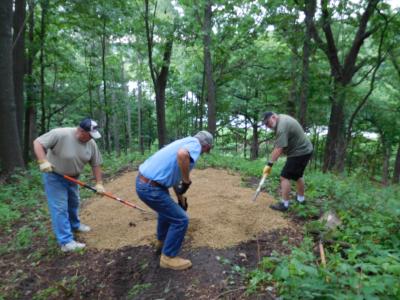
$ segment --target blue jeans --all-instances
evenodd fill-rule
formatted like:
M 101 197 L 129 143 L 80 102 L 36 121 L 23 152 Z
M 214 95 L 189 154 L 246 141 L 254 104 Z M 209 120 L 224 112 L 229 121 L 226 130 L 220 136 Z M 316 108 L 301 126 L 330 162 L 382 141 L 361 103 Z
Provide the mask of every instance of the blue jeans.
M 79 208 L 79 194 L 78 185 L 68 181 L 59 175 L 52 173 L 44 173 L 42 177 L 48 202 L 48 206 L 51 217 L 53 231 L 59 244 L 62 245 L 69 243 L 73 240 L 73 235 L 72 231 L 78 229 L 80 225 L 80 221 L 78 216 Z
M 188 227 L 189 221 L 188 217 L 184 210 L 172 199 L 167 188 L 157 186 L 153 186 L 148 183 L 141 182 L 137 176 L 136 181 L 136 191 L 140 199 L 147 205 L 158 213 L 157 234 L 157 239 L 164 242 L 162 252 L 165 256 L 173 257 L 177 256 L 180 250 Z

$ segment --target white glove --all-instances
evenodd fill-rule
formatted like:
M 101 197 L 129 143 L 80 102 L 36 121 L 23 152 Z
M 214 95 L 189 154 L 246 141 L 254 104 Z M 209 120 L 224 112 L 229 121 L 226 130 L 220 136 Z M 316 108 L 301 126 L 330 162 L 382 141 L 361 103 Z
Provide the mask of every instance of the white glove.
M 39 160 L 38 163 L 39 163 L 39 167 L 41 172 L 48 173 L 53 171 L 53 167 L 49 161 L 45 160 Z
M 105 189 L 102 182 L 97 182 L 95 186 L 95 188 L 97 192 L 97 193 L 102 194 L 105 192 Z

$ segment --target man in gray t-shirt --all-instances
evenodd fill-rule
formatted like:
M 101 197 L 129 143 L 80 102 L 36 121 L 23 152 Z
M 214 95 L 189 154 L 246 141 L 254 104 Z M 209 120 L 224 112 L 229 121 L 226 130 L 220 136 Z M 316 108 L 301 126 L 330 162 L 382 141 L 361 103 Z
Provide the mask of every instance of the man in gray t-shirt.
M 78 214 L 79 210 L 79 190 L 77 184 L 66 180 L 62 175 L 66 175 L 77 178 L 82 171 L 86 163 L 90 164 L 97 183 L 95 187 L 98 193 L 104 193 L 105 191 L 102 181 L 102 174 L 100 166 L 102 162 L 102 158 L 96 143 L 93 139 L 100 138 L 101 136 L 97 129 L 97 123 L 88 118 L 81 121 L 80 126 L 73 128 L 56 128 L 42 135 L 35 140 L 33 144 L 36 157 L 37 157 L 40 169 L 43 173 L 43 180 L 52 222 L 52 228 L 62 251 L 66 252 L 84 248 L 85 244 L 75 241 L 73 235 L 72 231 L 85 232 L 90 231 L 90 227 L 80 222 Z
M 304 203 L 304 184 L 303 173 L 311 157 L 313 151 L 313 147 L 300 124 L 293 117 L 283 114 L 278 114 L 271 112 L 266 112 L 264 115 L 263 122 L 267 127 L 275 131 L 276 137 L 274 148 L 271 154 L 271 158 L 262 173 L 267 176 L 270 175 L 274 162 L 283 154 L 287 155 L 287 160 L 284 167 L 281 172 L 281 186 L 282 202 L 269 206 L 273 209 L 281 211 L 286 211 L 289 206 L 289 197 L 291 186 L 290 180 L 296 181 L 297 193 L 297 201 L 300 203 Z

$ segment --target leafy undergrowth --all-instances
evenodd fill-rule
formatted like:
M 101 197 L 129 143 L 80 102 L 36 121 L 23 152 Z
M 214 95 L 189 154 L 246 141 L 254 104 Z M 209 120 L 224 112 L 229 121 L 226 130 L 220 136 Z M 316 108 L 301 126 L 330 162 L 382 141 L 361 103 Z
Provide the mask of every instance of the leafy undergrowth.
M 383 188 L 364 181 L 367 179 L 351 177 L 339 178 L 333 175 L 307 171 L 306 176 L 307 205 L 293 205 L 288 216 L 305 223 L 306 236 L 301 246 L 293 248 L 290 254 L 280 254 L 276 252 L 262 259 L 258 268 L 251 271 L 241 272 L 247 283 L 247 290 L 249 294 L 276 290 L 278 295 L 286 299 L 400 299 L 400 225 L 398 221 L 400 216 L 400 190 L 398 186 Z M 0 255 L 20 255 L 31 264 L 40 264 L 41 260 L 49 260 L 57 255 L 58 247 L 49 233 L 49 220 L 40 175 L 36 166 L 32 166 L 29 171 L 11 178 L 9 183 L 0 186 L 0 223 L 1 229 L 0 242 Z M 225 168 L 239 172 L 246 179 L 251 178 L 260 179 L 265 160 L 248 161 L 238 157 L 215 153 L 202 157 L 198 164 L 200 168 L 210 167 Z M 105 156 L 104 170 L 106 174 L 114 175 L 122 166 L 134 167 L 145 157 L 133 154 L 117 157 L 113 156 Z M 341 224 L 335 231 L 323 231 L 323 226 L 317 219 L 326 211 L 335 211 L 341 220 Z M 279 173 L 284 159 L 274 166 L 273 172 L 265 184 L 266 190 L 276 196 L 279 183 Z M 317 246 L 320 238 L 325 246 L 326 266 L 321 264 Z M 0 290 L 9 290 L 20 275 L 16 274 L 15 280 L 10 278 L 0 286 Z M 133 294 L 138 293 L 147 286 L 139 283 L 129 292 Z M 91 182 L 90 170 L 88 168 L 81 180 Z M 82 191 L 82 199 L 90 193 Z M 44 289 L 43 293 L 52 292 Z M 316 228 L 319 234 L 315 235 Z M 39 297 L 46 298 L 44 294 Z
M 285 298 L 293 299 L 297 298 L 306 299 L 318 298 L 337 299 L 400 299 L 400 225 L 399 221 L 400 213 L 400 189 L 396 187 L 384 188 L 365 183 L 361 180 L 354 178 L 339 179 L 334 176 L 318 173 L 312 173 L 307 176 L 308 186 L 307 193 L 308 205 L 295 207 L 294 214 L 306 218 L 315 216 L 316 212 L 336 211 L 342 223 L 336 230 L 322 232 L 317 236 L 316 240 L 322 239 L 325 244 L 326 267 L 319 263 L 319 253 L 315 249 L 311 230 L 301 247 L 293 250 L 290 256 L 267 258 L 265 264 L 260 267 L 259 272 L 270 274 L 264 282 L 276 282 L 279 294 Z M 316 221 L 309 221 L 305 228 L 315 228 Z
M 291 254 L 283 256 L 278 254 L 264 257 L 258 268 L 247 274 L 248 286 L 248 293 L 269 289 L 273 284 L 282 298 L 289 299 L 400 299 L 400 186 L 384 187 L 370 183 L 367 178 L 343 177 L 307 170 L 306 175 L 306 205 L 293 205 L 289 217 L 305 222 L 306 235 L 301 246 L 292 249 Z M 238 171 L 243 175 L 259 177 L 265 161 L 248 161 L 235 157 L 211 155 L 205 159 L 207 165 L 232 169 Z M 341 221 L 341 225 L 334 230 L 324 230 L 324 224 L 317 220 L 324 212 L 335 211 Z M 269 192 L 278 196 L 270 186 L 276 187 L 279 183 L 279 173 L 283 160 L 274 169 L 269 181 Z M 321 263 L 318 248 L 319 239 L 325 246 L 326 266 Z M 315 229 L 319 230 L 319 234 L 315 235 Z

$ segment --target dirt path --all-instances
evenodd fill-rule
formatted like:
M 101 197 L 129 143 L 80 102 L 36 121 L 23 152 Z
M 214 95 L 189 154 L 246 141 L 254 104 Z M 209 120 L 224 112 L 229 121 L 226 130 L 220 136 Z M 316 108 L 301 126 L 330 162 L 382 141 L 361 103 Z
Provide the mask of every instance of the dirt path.
M 204 170 L 194 170 L 191 176 L 193 183 L 187 194 L 189 205 L 188 213 L 190 220 L 185 246 L 190 248 L 207 247 L 220 249 L 235 245 L 251 239 L 260 233 L 282 228 L 290 227 L 288 220 L 283 218 L 281 214 L 268 208 L 273 199 L 263 192 L 255 202 L 251 201 L 255 189 L 243 187 L 240 176 L 232 174 L 225 170 L 206 169 Z M 116 249 L 126 246 L 150 245 L 155 239 L 156 217 L 154 213 L 146 214 L 106 198 L 96 197 L 88 202 L 82 210 L 81 215 L 82 222 L 91 226 L 93 230 L 84 237 L 85 241 L 89 247 L 99 249 Z M 149 210 L 138 198 L 135 191 L 135 179 L 138 172 L 128 172 L 105 185 L 106 189 L 122 198 Z
M 81 213 L 82 221 L 92 226 L 93 231 L 88 234 L 82 234 L 76 238 L 87 242 L 89 248 L 79 253 L 63 253 L 56 247 L 48 248 L 47 235 L 37 239 L 32 247 L 24 252 L 11 252 L 0 257 L 0 273 L 4 275 L 0 283 L 0 295 L 3 291 L 8 299 L 59 299 L 235 299 L 275 299 L 275 290 L 271 287 L 262 289 L 250 296 L 246 294 L 246 279 L 243 274 L 256 268 L 262 257 L 271 255 L 272 251 L 283 253 L 289 253 L 292 246 L 301 244 L 302 239 L 301 228 L 267 207 L 273 201 L 266 193 L 262 193 L 256 203 L 250 201 L 256 187 L 250 188 L 243 187 L 239 176 L 224 170 L 205 169 L 193 171 L 193 185 L 188 192 L 190 225 L 181 255 L 192 260 L 193 268 L 183 271 L 166 270 L 159 267 L 159 257 L 149 243 L 154 239 L 155 219 L 107 198 L 94 198 L 85 203 Z M 120 197 L 145 207 L 136 197 L 134 186 L 135 172 L 127 172 L 107 183 L 106 188 Z

